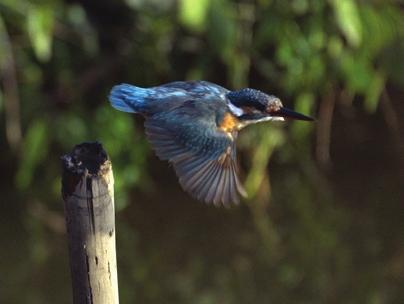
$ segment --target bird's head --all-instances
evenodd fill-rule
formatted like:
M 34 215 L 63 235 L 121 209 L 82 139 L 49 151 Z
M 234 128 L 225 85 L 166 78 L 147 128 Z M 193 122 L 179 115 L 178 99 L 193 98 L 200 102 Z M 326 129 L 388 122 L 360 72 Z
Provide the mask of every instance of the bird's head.
M 232 112 L 237 116 L 239 120 L 248 124 L 266 121 L 286 120 L 284 118 L 309 121 L 313 121 L 314 119 L 308 116 L 298 113 L 283 106 L 279 98 L 272 95 L 268 95 L 258 90 L 247 88 L 245 88 L 240 90 L 231 92 L 226 95 L 230 102 L 229 106 Z

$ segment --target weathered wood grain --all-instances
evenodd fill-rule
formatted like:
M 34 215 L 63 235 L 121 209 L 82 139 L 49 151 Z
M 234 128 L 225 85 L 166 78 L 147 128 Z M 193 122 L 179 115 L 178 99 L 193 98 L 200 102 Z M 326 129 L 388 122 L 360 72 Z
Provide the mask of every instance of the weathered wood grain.
M 63 166 L 62 193 L 64 205 L 68 240 L 74 304 L 115 304 L 119 303 L 116 261 L 115 230 L 113 175 L 111 163 L 101 144 L 96 142 L 94 143 L 85 143 L 75 146 L 72 152 L 62 157 Z

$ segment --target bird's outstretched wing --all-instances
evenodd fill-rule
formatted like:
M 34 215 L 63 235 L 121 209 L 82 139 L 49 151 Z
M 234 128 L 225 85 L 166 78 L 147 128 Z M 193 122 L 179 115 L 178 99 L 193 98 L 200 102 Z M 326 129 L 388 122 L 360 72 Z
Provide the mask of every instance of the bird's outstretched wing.
M 226 205 L 230 202 L 239 203 L 238 192 L 245 197 L 245 192 L 240 182 L 237 173 L 236 148 L 235 141 L 237 133 L 228 133 L 219 128 L 226 107 L 224 103 L 219 112 L 216 105 L 200 100 L 189 100 L 179 107 L 147 117 L 145 123 L 145 130 L 149 140 L 158 157 L 173 164 L 177 175 L 183 188 L 194 197 L 207 203 L 222 204 Z

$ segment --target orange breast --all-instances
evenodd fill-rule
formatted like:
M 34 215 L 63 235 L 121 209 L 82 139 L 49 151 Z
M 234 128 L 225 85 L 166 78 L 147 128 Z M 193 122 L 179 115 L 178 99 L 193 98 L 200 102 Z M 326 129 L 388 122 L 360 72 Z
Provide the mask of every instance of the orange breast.
M 239 120 L 233 114 L 229 113 L 225 113 L 223 118 L 219 126 L 219 128 L 223 131 L 227 133 L 231 132 L 238 129 L 239 124 Z

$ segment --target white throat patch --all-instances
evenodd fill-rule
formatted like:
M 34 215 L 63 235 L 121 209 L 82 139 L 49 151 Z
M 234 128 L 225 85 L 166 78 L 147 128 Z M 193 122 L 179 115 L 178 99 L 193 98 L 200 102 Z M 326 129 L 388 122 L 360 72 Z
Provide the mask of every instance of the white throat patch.
M 230 102 L 228 102 L 228 105 L 230 110 L 234 115 L 238 117 L 239 116 L 243 115 L 244 113 L 244 111 L 240 108 L 234 105 Z

